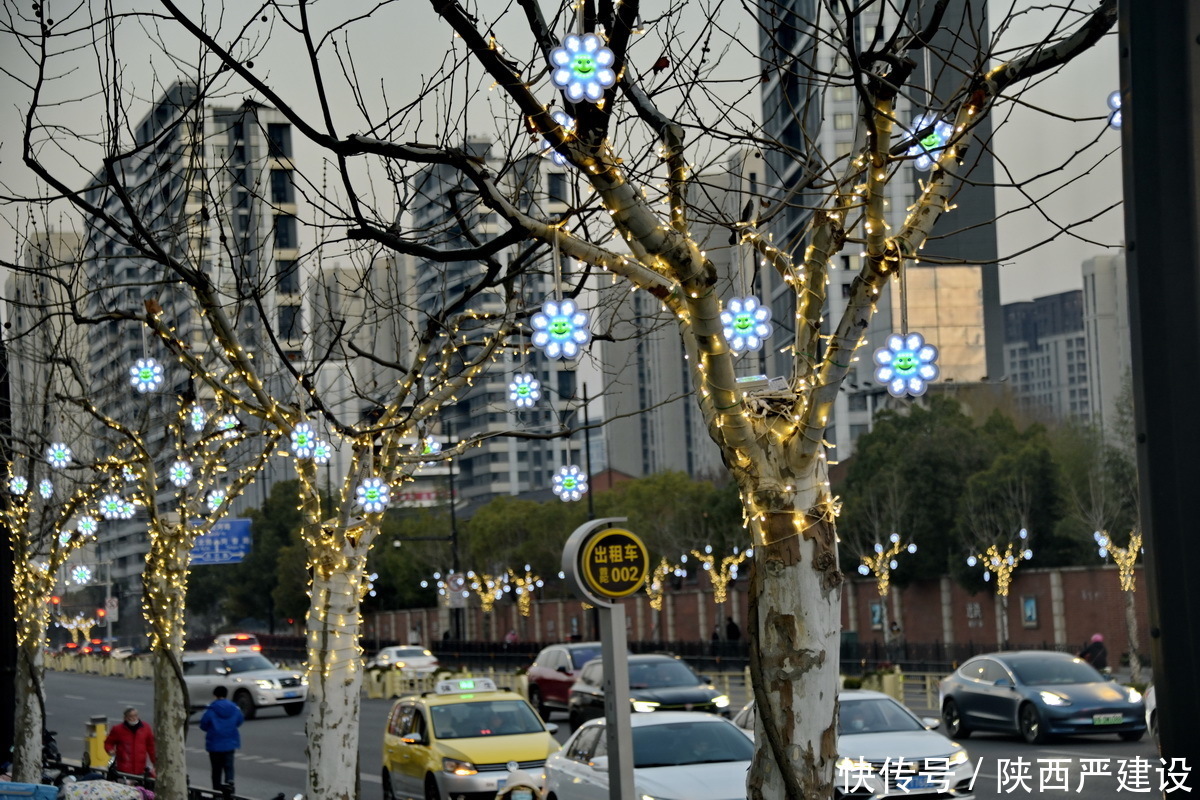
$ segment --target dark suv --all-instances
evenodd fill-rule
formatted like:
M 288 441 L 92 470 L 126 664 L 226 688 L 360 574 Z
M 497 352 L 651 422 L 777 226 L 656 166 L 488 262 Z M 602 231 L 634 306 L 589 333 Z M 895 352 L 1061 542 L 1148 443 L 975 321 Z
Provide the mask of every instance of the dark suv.
M 730 697 L 719 692 L 705 676 L 698 675 L 686 663 L 674 656 L 662 654 L 629 655 L 629 680 L 631 704 L 633 712 L 676 711 L 700 711 L 729 716 Z M 587 720 L 604 716 L 603 665 L 601 659 L 595 659 L 584 666 L 570 693 L 568 704 L 570 726 L 573 731 Z
M 601 648 L 600 642 L 577 642 L 552 645 L 545 648 L 539 653 L 527 672 L 529 701 L 537 710 L 544 720 L 549 720 L 549 714 L 554 710 L 567 710 L 569 694 L 579 672 L 586 663 L 600 656 Z

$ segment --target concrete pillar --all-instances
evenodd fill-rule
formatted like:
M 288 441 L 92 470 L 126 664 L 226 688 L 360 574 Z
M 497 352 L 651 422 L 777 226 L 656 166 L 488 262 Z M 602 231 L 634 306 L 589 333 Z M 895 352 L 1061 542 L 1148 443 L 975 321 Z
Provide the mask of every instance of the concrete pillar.
M 696 616 L 699 629 L 699 639 L 702 641 L 708 641 L 711 633 L 707 618 L 707 599 L 703 591 L 698 588 L 693 595 L 696 606 Z
M 944 644 L 949 645 L 954 644 L 953 605 L 953 586 L 951 578 L 943 575 L 940 580 L 940 586 L 942 618 L 942 637 Z
M 1067 640 L 1065 610 L 1065 598 L 1061 571 L 1056 569 L 1050 572 L 1051 607 L 1052 623 L 1054 641 L 1057 646 L 1066 646 Z
M 531 614 L 532 624 L 532 635 L 535 640 L 539 642 L 547 641 L 543 634 L 542 627 L 541 611 L 542 605 L 535 597 L 532 606 Z
M 664 594 L 664 610 L 666 618 L 666 632 L 665 641 L 676 641 L 675 610 L 675 595 L 671 593 Z
M 644 611 L 647 604 L 645 595 L 640 592 L 634 595 L 633 605 L 634 607 L 634 635 L 637 641 L 645 641 L 644 620 Z
M 901 592 L 898 588 L 893 585 L 890 589 L 889 594 L 892 601 L 892 620 L 898 623 L 902 632 L 905 632 L 906 625 L 903 616 L 903 612 Z
M 853 580 L 846 583 L 846 590 L 848 621 L 847 630 L 851 632 L 858 632 L 859 628 L 858 621 L 858 582 Z
M 560 598 L 557 602 L 557 629 L 555 637 L 551 637 L 558 641 L 567 641 L 567 631 L 565 625 L 564 605 L 565 601 Z

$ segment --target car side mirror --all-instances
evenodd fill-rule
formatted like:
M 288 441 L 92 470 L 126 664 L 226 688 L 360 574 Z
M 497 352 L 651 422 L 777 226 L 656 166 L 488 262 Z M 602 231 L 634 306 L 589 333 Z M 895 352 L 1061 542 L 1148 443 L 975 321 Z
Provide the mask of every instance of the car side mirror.
M 589 765 L 594 771 L 601 772 L 607 771 L 608 767 L 608 756 L 596 756 L 589 761 Z
M 556 734 L 559 726 L 555 723 L 548 722 L 544 724 L 548 733 L 552 735 Z
M 403 737 L 402 741 L 406 744 L 421 744 L 425 741 L 423 735 L 419 732 L 412 732 Z
M 565 675 L 571 675 L 570 671 L 568 667 L 560 665 L 556 670 L 558 672 Z
M 995 685 L 1003 688 L 1014 688 L 1015 685 L 1011 679 L 1006 677 L 995 680 Z
M 935 730 L 939 728 L 941 722 L 938 718 L 924 717 L 920 719 L 927 730 Z

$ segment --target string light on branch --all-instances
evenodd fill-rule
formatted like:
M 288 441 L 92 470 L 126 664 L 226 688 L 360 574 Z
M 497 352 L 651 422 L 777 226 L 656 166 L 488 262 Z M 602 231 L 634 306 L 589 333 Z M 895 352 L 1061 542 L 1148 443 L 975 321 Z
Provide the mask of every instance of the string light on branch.
M 44 499 L 49 499 L 53 493 L 53 483 L 48 479 L 42 479 L 39 483 L 39 494 Z
M 73 456 L 71 448 L 63 442 L 54 442 L 47 448 L 46 455 L 47 461 L 52 468 L 59 469 L 65 468 L 71 463 Z
M 525 564 L 524 569 L 524 574 L 519 574 L 512 570 L 507 571 L 509 584 L 515 587 L 514 591 L 517 598 L 519 614 L 524 617 L 530 617 L 532 607 L 533 593 L 535 589 L 543 587 L 544 583 L 541 578 L 532 573 L 530 564 Z
M 888 595 L 890 587 L 890 572 L 898 567 L 896 556 L 905 551 L 914 555 L 917 549 L 916 543 L 903 544 L 898 533 L 892 533 L 889 537 L 889 545 L 885 548 L 884 544 L 874 543 L 873 554 L 861 556 L 862 563 L 858 567 L 859 573 L 865 577 L 874 574 L 879 596 L 884 597 Z
M 664 603 L 664 596 L 667 578 L 673 574 L 678 576 L 681 571 L 681 566 L 677 564 L 672 565 L 664 556 L 647 579 L 644 589 L 648 597 L 651 608 L 656 611 L 661 611 Z
M 1028 537 L 1028 530 L 1023 528 L 1018 533 L 1019 542 L 1008 542 L 1005 550 L 1002 554 L 999 546 L 994 544 L 989 546 L 985 552 L 970 556 L 966 559 L 968 566 L 973 567 L 981 564 L 984 568 L 984 581 L 990 582 L 992 575 L 996 575 L 996 594 L 1007 597 L 1012 578 L 1012 574 L 1023 560 L 1031 560 L 1033 551 L 1027 547 L 1022 547 Z
M 547 357 L 553 359 L 574 359 L 580 354 L 581 348 L 591 340 L 588 315 L 578 309 L 574 301 L 570 299 L 558 301 L 551 299 L 545 301 L 540 312 L 535 313 L 531 319 L 533 334 L 531 338 L 533 345 L 543 350 Z
M 585 99 L 595 104 L 603 101 L 604 91 L 616 83 L 616 75 L 612 67 L 615 61 L 614 53 L 605 46 L 599 36 L 592 32 L 582 36 L 574 34 L 566 36 L 561 46 L 554 49 L 549 56 L 552 69 L 551 78 L 554 85 L 560 88 L 571 102 L 576 103 Z
M 721 319 L 725 337 L 734 352 L 754 352 L 761 349 L 765 339 L 772 335 L 771 310 L 753 295 L 742 298 L 732 298 L 721 313 Z
M 191 483 L 193 476 L 193 471 L 191 465 L 187 461 L 181 460 L 177 460 L 170 466 L 169 473 L 171 483 L 177 487 L 182 488 L 186 487 Z
M 728 584 L 737 578 L 738 567 L 744 560 L 753 556 L 753 548 L 748 548 L 739 552 L 735 546 L 732 555 L 723 557 L 718 565 L 711 545 L 706 545 L 703 553 L 693 550 L 692 555 L 700 561 L 703 570 L 708 573 L 714 592 L 714 603 L 719 604 L 726 602 L 728 595 Z
M 314 446 L 317 440 L 316 435 L 311 425 L 305 421 L 295 426 L 291 434 L 291 448 L 297 458 L 306 459 L 312 457 Z
M 376 477 L 365 479 L 356 489 L 356 500 L 366 513 L 380 513 L 390 505 L 390 486 L 381 479 Z
M 134 366 L 129 368 L 130 384 L 140 393 L 146 393 L 160 388 L 164 382 L 165 378 L 163 369 L 157 360 L 150 358 L 137 359 Z
M 912 332 L 906 335 L 892 334 L 888 336 L 886 346 L 876 349 L 873 360 L 876 364 L 875 379 L 880 383 L 886 385 L 890 394 L 895 397 L 902 397 L 907 394 L 916 397 L 923 395 L 929 382 L 936 380 L 940 373 L 939 367 L 934 363 L 938 357 L 938 350 L 934 345 L 926 343 L 921 333 Z
M 561 466 L 559 470 L 552 478 L 552 491 L 564 502 L 572 502 L 580 500 L 588 490 L 588 476 L 577 465 Z
M 1131 532 L 1128 545 L 1124 547 L 1116 547 L 1107 532 L 1096 531 L 1093 535 L 1098 547 L 1099 556 L 1103 559 L 1111 557 L 1118 567 L 1121 590 L 1125 592 L 1134 592 L 1136 588 L 1136 576 L 1134 570 L 1138 556 L 1143 551 L 1143 538 L 1140 531 Z
M 914 166 L 921 171 L 929 171 L 952 136 L 954 131 L 953 125 L 932 115 L 923 115 L 916 120 L 913 130 L 918 133 L 931 126 L 931 130 L 909 148 L 907 155 L 915 159 Z
M 576 124 L 575 120 L 562 110 L 551 111 L 551 116 L 562 129 L 564 134 L 568 138 L 574 134 Z M 541 141 L 542 154 L 548 157 L 552 163 L 558 166 L 565 166 L 569 164 L 568 159 L 561 153 L 554 149 L 548 139 L 543 137 Z
M 525 409 L 530 408 L 541 398 L 540 383 L 531 373 L 517 374 L 509 385 L 509 397 L 518 409 Z
M 1110 110 L 1108 118 L 1108 123 L 1109 127 L 1119 130 L 1122 126 L 1121 94 L 1119 90 L 1111 93 L 1107 99 L 1107 104 Z
M 23 476 L 12 476 L 9 481 L 9 490 L 11 494 L 18 496 L 23 496 L 29 488 L 29 484 L 28 479 Z
M 469 588 L 476 593 L 480 599 L 482 612 L 487 615 L 493 611 L 495 602 L 503 596 L 508 576 L 498 577 L 483 573 L 478 573 L 468 570 L 467 577 L 470 581 Z

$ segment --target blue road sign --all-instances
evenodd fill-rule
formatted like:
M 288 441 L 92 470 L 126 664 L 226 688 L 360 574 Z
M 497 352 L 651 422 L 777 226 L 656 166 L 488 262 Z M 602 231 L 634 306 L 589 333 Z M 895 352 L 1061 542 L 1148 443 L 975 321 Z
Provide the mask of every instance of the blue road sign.
M 191 553 L 191 565 L 211 565 L 240 563 L 251 548 L 251 520 L 240 518 L 221 520 L 207 533 L 200 536 L 196 541 Z

